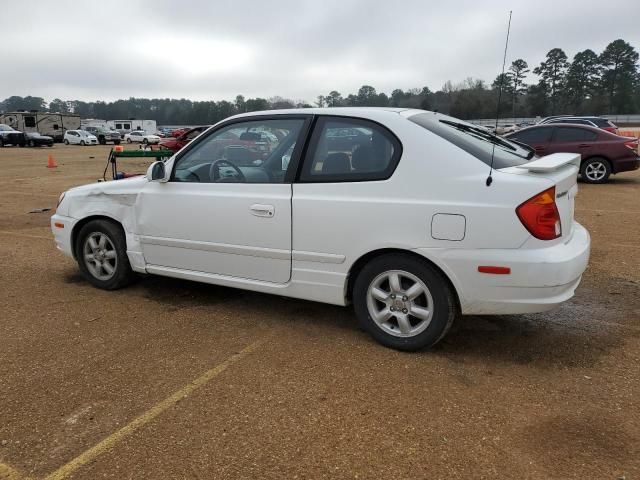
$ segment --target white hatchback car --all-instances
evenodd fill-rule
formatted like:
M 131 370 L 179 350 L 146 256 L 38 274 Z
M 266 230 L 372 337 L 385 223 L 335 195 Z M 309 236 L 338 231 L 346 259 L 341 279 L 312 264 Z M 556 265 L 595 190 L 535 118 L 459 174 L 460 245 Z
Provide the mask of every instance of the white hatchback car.
M 146 144 L 155 144 L 159 143 L 160 139 L 159 135 L 149 134 L 145 133 L 147 132 L 141 131 L 133 131 L 124 135 L 124 140 L 128 143 L 136 142 Z
M 78 187 L 63 193 L 51 223 L 58 249 L 76 259 L 86 279 L 98 288 L 113 289 L 129 284 L 135 272 L 168 276 L 341 305 L 353 304 L 362 326 L 384 345 L 408 351 L 433 345 L 443 337 L 459 314 L 512 314 L 547 311 L 572 297 L 589 260 L 590 236 L 573 218 L 580 155 L 556 154 L 538 158 L 533 151 L 451 117 L 420 110 L 357 108 L 259 111 L 232 117 L 210 128 L 167 161 L 151 164 L 146 176 Z M 241 134 L 255 130 L 271 132 L 278 139 L 265 151 Z M 486 186 L 493 157 L 492 184 Z
M 98 141 L 97 137 L 90 133 L 84 130 L 67 130 L 64 135 L 63 140 L 64 144 L 68 145 L 71 144 L 86 146 L 84 145 L 97 145 Z

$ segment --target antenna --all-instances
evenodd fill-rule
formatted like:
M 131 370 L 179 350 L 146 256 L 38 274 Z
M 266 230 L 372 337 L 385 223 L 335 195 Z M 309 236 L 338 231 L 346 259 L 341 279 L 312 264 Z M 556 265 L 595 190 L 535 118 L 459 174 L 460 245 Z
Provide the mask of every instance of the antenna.
M 499 113 L 503 88 L 504 80 L 504 74 L 506 61 L 506 57 L 509 39 L 511 19 L 512 17 L 512 11 L 509 11 L 509 17 L 507 33 L 505 45 L 503 58 L 502 71 L 500 79 L 499 90 L 497 105 L 495 128 L 496 136 L 497 134 L 498 123 L 499 117 Z M 492 148 L 492 152 L 490 166 L 490 170 L 489 175 L 486 180 L 486 186 L 488 187 L 493 183 L 492 174 L 496 144 L 493 142 Z

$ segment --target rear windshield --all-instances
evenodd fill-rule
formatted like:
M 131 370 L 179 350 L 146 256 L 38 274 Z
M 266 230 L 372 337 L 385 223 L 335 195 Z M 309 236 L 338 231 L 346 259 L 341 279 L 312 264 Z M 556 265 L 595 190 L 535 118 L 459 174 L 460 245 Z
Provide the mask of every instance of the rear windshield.
M 455 145 L 490 166 L 493 154 L 493 168 L 498 169 L 521 165 L 532 159 L 535 155 L 535 151 L 529 147 L 516 143 L 495 135 L 486 130 L 482 127 L 476 126 L 454 118 L 432 113 L 423 113 L 409 117 L 409 120 L 428 130 Z
M 594 123 L 600 128 L 604 128 L 611 127 L 612 125 L 610 121 L 606 119 L 602 118 L 592 118 L 588 119 L 590 120 Z

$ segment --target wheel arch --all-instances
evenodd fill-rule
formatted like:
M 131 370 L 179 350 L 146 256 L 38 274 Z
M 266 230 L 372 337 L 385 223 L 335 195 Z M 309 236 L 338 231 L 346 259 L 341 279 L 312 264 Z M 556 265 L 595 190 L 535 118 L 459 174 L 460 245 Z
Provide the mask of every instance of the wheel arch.
M 376 258 L 390 254 L 402 254 L 413 257 L 417 260 L 430 266 L 439 273 L 448 284 L 453 293 L 459 308 L 460 308 L 460 296 L 455 284 L 447 273 L 436 263 L 425 256 L 415 252 L 415 251 L 398 248 L 382 248 L 365 253 L 360 257 L 351 265 L 347 278 L 345 296 L 346 304 L 352 303 L 352 297 L 354 284 L 357 277 L 366 264 Z
M 115 225 L 122 230 L 126 243 L 126 232 L 121 222 L 114 218 L 107 215 L 101 214 L 97 214 L 95 215 L 91 215 L 83 218 L 74 224 L 71 234 L 71 241 L 72 251 L 74 259 L 77 259 L 77 246 L 78 235 L 83 226 L 92 221 L 96 220 L 100 220 L 107 221 Z

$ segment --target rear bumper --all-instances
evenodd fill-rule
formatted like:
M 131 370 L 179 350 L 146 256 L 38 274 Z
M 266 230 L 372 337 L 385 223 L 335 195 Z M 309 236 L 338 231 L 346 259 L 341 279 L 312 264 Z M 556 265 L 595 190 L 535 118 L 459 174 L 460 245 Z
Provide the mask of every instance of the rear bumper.
M 640 157 L 632 156 L 634 157 L 629 157 L 621 159 L 616 160 L 613 164 L 614 173 L 619 173 L 623 172 L 636 170 L 640 168 Z
M 438 263 L 449 276 L 457 290 L 463 314 L 515 314 L 541 312 L 551 310 L 572 297 L 588 264 L 590 249 L 590 236 L 586 229 L 574 221 L 571 237 L 563 243 L 544 248 L 528 249 L 484 250 L 447 250 L 438 255 Z M 511 271 L 509 275 L 499 275 L 479 273 L 477 268 L 482 265 L 510 267 Z M 425 257 L 434 253 L 425 251 Z

